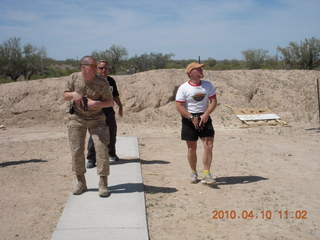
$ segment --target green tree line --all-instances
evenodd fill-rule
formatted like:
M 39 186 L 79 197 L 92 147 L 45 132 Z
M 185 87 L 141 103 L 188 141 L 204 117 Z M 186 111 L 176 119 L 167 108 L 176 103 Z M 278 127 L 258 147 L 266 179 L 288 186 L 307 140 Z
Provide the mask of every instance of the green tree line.
M 79 61 L 74 59 L 67 59 L 63 61 L 58 61 L 47 57 L 45 48 L 35 46 L 29 43 L 22 46 L 20 38 L 12 37 L 0 44 L 0 74 L 1 82 L 7 82 L 52 77 L 58 77 L 68 75 L 79 70 L 80 66 Z M 285 47 L 277 46 L 277 56 L 268 56 L 268 50 L 260 49 L 249 49 L 242 51 L 243 60 L 231 59 L 233 60 L 217 60 L 213 58 L 209 58 L 200 62 L 206 64 L 206 69 L 213 70 L 254 69 L 306 69 L 311 70 L 313 69 L 320 70 L 320 39 L 313 37 L 299 43 L 291 42 Z M 94 51 L 90 54 L 98 60 L 108 60 L 110 68 L 110 74 L 129 74 L 156 69 L 174 68 L 183 69 L 191 61 L 199 61 L 200 59 L 173 60 L 174 53 L 167 54 L 150 52 L 128 58 L 128 50 L 124 46 L 113 45 L 106 50 Z

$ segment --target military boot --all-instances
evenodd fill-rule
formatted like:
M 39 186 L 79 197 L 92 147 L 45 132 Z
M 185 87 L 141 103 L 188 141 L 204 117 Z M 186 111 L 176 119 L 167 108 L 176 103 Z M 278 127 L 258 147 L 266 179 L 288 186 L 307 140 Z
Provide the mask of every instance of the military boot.
M 75 195 L 79 195 L 85 192 L 86 190 L 87 192 L 86 180 L 84 175 L 77 175 L 77 181 L 78 181 L 74 187 L 73 190 L 73 194 Z
M 107 190 L 108 182 L 107 180 L 108 178 L 104 176 L 100 176 L 99 183 L 99 196 L 102 197 L 107 197 L 108 195 L 108 188 Z

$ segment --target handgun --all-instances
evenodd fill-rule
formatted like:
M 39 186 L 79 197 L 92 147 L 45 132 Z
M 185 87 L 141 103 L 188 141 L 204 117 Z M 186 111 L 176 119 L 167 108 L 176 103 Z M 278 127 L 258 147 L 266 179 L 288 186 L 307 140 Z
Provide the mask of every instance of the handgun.
M 88 111 L 88 101 L 87 97 L 83 96 L 82 98 L 83 104 L 83 109 L 84 111 Z

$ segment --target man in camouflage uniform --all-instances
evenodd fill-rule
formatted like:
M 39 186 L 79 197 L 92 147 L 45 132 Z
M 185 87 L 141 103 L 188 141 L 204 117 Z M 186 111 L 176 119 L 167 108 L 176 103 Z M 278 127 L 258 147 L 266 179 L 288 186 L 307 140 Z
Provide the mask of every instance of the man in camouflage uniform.
M 108 192 L 107 187 L 108 183 L 109 167 L 108 145 L 109 143 L 109 130 L 105 123 L 105 116 L 101 110 L 103 108 L 113 106 L 113 98 L 107 81 L 105 81 L 96 75 L 96 70 L 97 64 L 95 59 L 90 56 L 86 56 L 81 59 L 81 73 L 75 73 L 70 76 L 64 90 L 63 97 L 65 101 L 72 101 L 71 114 L 69 118 L 68 133 L 72 157 L 72 169 L 77 178 L 77 182 L 73 190 L 73 194 L 77 195 L 81 194 L 87 190 L 85 175 L 86 171 L 85 164 L 85 155 L 84 157 L 86 132 L 88 131 L 94 142 L 96 148 L 97 168 L 97 172 L 100 177 L 99 182 L 99 197 L 108 197 Z

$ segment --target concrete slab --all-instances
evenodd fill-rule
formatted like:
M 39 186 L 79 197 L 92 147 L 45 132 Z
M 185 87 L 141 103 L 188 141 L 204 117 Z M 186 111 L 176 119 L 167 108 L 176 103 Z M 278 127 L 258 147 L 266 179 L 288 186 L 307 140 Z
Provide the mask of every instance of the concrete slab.
M 144 193 L 141 173 L 140 162 L 135 160 L 139 158 L 138 143 L 137 137 L 117 137 L 117 153 L 120 159 L 132 159 L 132 161 L 128 160 L 116 162 L 111 162 L 110 167 L 109 186 L 110 196 L 106 198 L 100 198 L 98 195 L 98 177 L 95 168 L 87 170 L 86 176 L 88 191 L 79 196 L 71 195 L 68 200 L 59 222 L 52 236 L 51 240 L 94 239 L 111 239 L 115 240 L 120 239 L 144 240 L 149 240 L 147 225 Z

